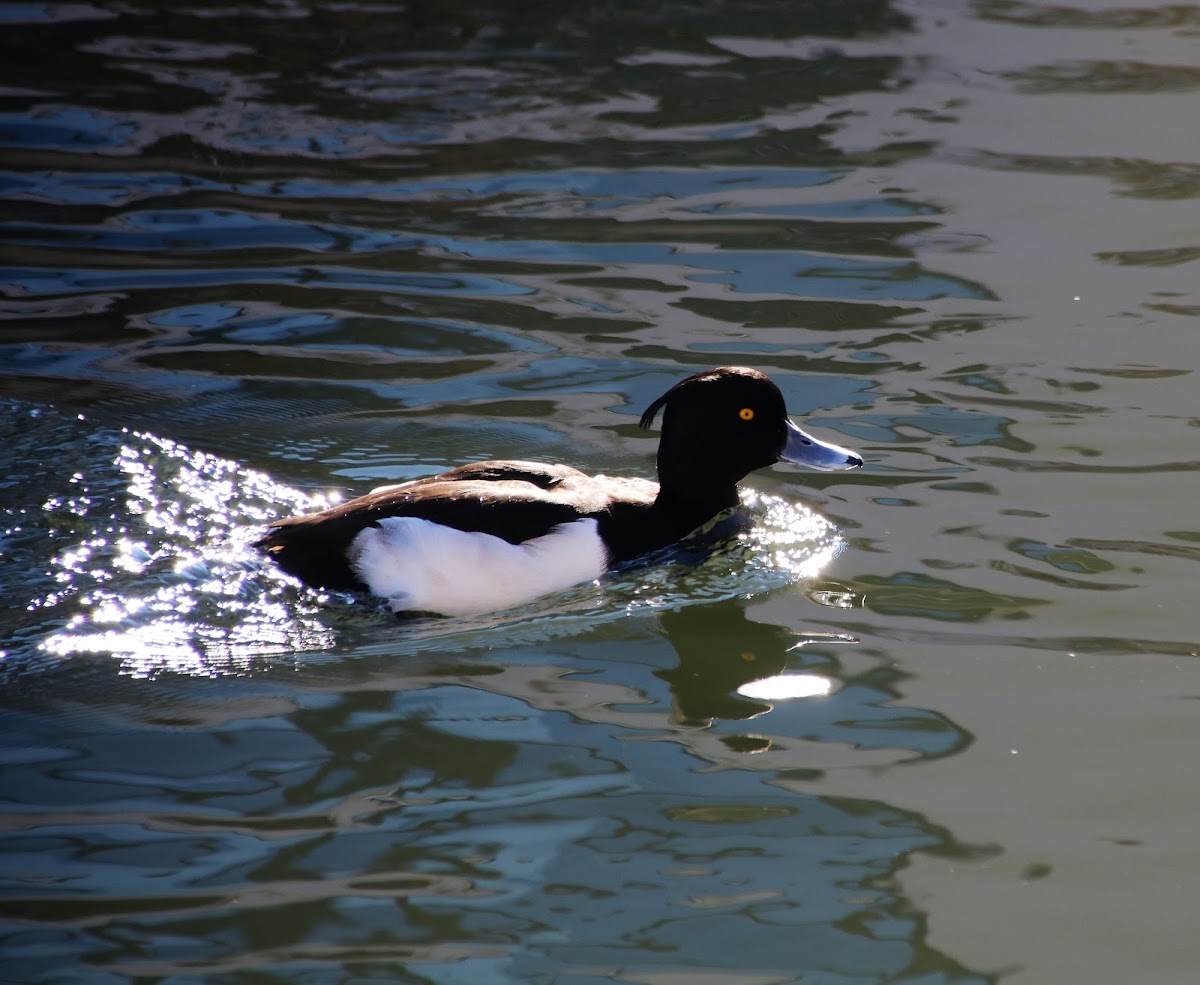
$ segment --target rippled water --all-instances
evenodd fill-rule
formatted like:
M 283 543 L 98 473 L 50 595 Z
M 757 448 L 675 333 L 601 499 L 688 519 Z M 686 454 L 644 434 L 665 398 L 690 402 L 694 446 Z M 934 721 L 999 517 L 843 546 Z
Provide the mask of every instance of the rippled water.
M 553 5 L 388 3 L 122 4 L 0 4 L 0 694 L 0 979 L 24 982 L 666 982 L 1192 984 L 1196 977 L 1197 704 L 1194 346 L 1197 271 L 1196 12 L 1182 5 L 867 2 Z M 510 613 L 400 624 L 367 599 L 310 592 L 280 575 L 248 546 L 265 519 L 489 456 L 564 461 L 607 474 L 649 475 L 655 439 L 636 426 L 643 407 L 685 374 L 722 363 L 754 364 L 777 379 L 796 418 L 867 457 L 863 471 L 825 475 L 775 468 L 746 483 L 746 527 Z

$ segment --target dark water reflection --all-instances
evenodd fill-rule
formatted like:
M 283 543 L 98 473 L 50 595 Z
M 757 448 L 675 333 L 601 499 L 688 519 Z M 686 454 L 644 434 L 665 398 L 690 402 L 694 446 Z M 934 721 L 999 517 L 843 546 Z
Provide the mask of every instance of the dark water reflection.
M 1195 692 L 1192 333 L 1197 247 L 1184 211 L 1200 187 L 1190 120 L 1196 15 L 1182 6 L 1095 9 L 1000 1 L 959 9 L 896 3 L 408 3 L 114 4 L 0 6 L 0 827 L 0 978 L 23 982 L 518 982 L 911 983 L 1193 981 L 1196 787 L 1180 770 Z M 793 414 L 868 457 L 855 474 L 763 473 L 745 494 L 752 530 L 710 555 L 690 549 L 512 613 L 399 626 L 367 601 L 305 592 L 248 548 L 263 521 L 342 495 L 489 456 L 565 460 L 598 472 L 647 474 L 654 440 L 636 427 L 641 409 L 684 374 L 720 363 L 753 363 L 778 379 Z

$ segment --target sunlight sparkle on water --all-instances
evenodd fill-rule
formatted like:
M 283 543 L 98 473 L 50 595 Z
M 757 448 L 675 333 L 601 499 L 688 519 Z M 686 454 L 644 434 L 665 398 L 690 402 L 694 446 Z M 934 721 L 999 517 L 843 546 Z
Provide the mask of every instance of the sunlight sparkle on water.
M 838 529 L 821 515 L 780 497 L 767 495 L 754 490 L 743 492 L 743 503 L 760 517 L 746 536 L 757 547 L 768 555 L 773 566 L 788 573 L 793 580 L 812 579 L 844 550 L 845 543 Z
M 706 554 L 702 563 L 666 563 L 640 569 L 602 583 L 608 595 L 629 595 L 626 612 L 632 614 L 642 607 L 661 608 L 702 601 L 754 596 L 817 576 L 846 546 L 839 530 L 825 518 L 796 502 L 752 489 L 741 490 L 742 508 L 749 519 L 749 526 L 725 544 Z M 705 527 L 694 536 L 703 538 Z
M 737 688 L 737 693 L 746 697 L 770 701 L 777 701 L 798 698 L 825 696 L 831 693 L 834 682 L 828 678 L 817 675 L 796 673 L 778 675 L 745 683 Z
M 87 653 L 117 656 L 128 673 L 143 677 L 166 670 L 206 676 L 242 671 L 258 657 L 329 648 L 333 634 L 319 622 L 316 597 L 299 592 L 274 566 L 264 563 L 252 546 L 262 524 L 281 514 L 323 507 L 329 500 L 291 490 L 236 464 L 148 434 L 130 434 L 113 464 L 128 478 L 124 500 L 106 503 L 53 499 L 44 504 L 48 513 L 71 513 L 93 523 L 93 530 L 62 549 L 52 562 L 59 591 L 31 603 L 31 607 L 73 607 L 65 625 L 41 644 L 45 652 L 62 657 Z

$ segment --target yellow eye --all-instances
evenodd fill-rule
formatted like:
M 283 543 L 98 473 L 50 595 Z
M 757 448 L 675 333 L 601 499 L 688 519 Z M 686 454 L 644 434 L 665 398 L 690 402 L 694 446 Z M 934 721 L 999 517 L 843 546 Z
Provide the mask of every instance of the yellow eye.
M 744 421 L 751 421 L 755 416 L 755 411 L 749 407 L 743 407 L 739 412 L 739 417 Z

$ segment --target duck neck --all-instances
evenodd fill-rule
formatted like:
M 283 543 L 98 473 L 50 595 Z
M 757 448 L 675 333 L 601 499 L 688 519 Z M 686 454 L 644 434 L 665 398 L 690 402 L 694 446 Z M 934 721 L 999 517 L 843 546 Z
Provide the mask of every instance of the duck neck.
M 700 492 L 691 487 L 685 492 L 671 486 L 661 485 L 655 503 L 655 509 L 662 516 L 671 518 L 673 523 L 684 529 L 683 533 L 690 532 L 720 513 L 737 505 L 739 501 L 737 486 L 708 488 Z

